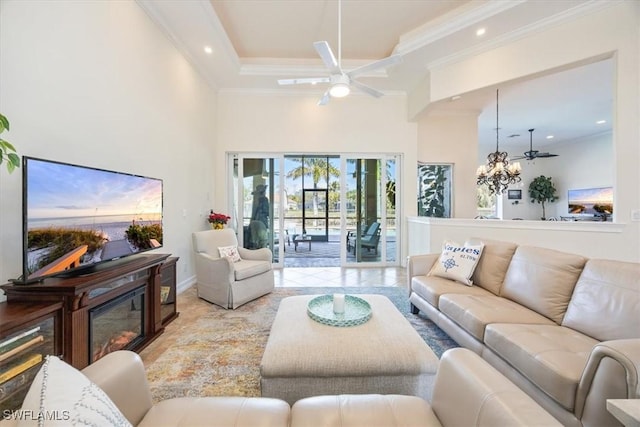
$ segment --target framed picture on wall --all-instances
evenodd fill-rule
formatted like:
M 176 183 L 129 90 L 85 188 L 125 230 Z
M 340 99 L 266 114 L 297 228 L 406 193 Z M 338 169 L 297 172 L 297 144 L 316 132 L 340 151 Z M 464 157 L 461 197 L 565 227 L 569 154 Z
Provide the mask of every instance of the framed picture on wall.
M 418 162 L 417 169 L 418 188 L 417 199 L 419 216 L 446 218 L 450 218 L 452 215 L 453 164 L 439 163 L 428 163 Z
M 522 198 L 522 190 L 516 189 L 514 190 L 506 190 L 508 191 L 507 196 L 508 194 L 508 199 L 513 200 L 521 200 Z

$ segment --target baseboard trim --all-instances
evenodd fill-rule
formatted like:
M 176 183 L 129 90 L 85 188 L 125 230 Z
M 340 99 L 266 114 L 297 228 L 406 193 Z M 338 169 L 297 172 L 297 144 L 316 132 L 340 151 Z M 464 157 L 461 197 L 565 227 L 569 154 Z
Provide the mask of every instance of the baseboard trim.
M 191 287 L 196 284 L 196 276 L 194 275 L 189 277 L 177 284 L 176 289 L 176 293 L 179 294 L 183 293 L 185 291 Z

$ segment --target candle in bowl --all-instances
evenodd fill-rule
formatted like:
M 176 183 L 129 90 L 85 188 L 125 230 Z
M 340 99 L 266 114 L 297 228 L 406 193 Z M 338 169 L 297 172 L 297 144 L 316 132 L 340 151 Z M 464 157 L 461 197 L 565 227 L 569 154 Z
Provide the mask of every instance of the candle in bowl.
M 339 314 L 344 313 L 345 309 L 345 295 L 343 294 L 333 294 L 333 309 L 334 313 Z

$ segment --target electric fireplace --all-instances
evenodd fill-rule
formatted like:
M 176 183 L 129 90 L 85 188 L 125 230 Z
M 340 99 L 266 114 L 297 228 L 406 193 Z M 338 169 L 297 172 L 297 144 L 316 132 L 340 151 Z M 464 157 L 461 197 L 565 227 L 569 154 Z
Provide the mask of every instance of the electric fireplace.
M 134 348 L 138 344 L 144 340 L 145 322 L 145 286 L 133 290 L 94 308 L 89 310 L 89 363 L 92 363 L 109 353 L 117 350 Z

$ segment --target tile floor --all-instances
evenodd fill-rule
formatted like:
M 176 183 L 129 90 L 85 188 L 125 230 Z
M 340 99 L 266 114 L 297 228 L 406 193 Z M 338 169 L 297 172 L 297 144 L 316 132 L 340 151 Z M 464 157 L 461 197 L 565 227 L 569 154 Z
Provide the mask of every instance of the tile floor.
M 306 267 L 302 268 L 290 267 L 286 267 L 274 270 L 275 282 L 275 287 L 318 287 L 322 286 L 335 287 L 361 287 L 384 286 L 397 286 L 406 287 L 406 268 L 398 267 L 375 268 L 329 267 Z

